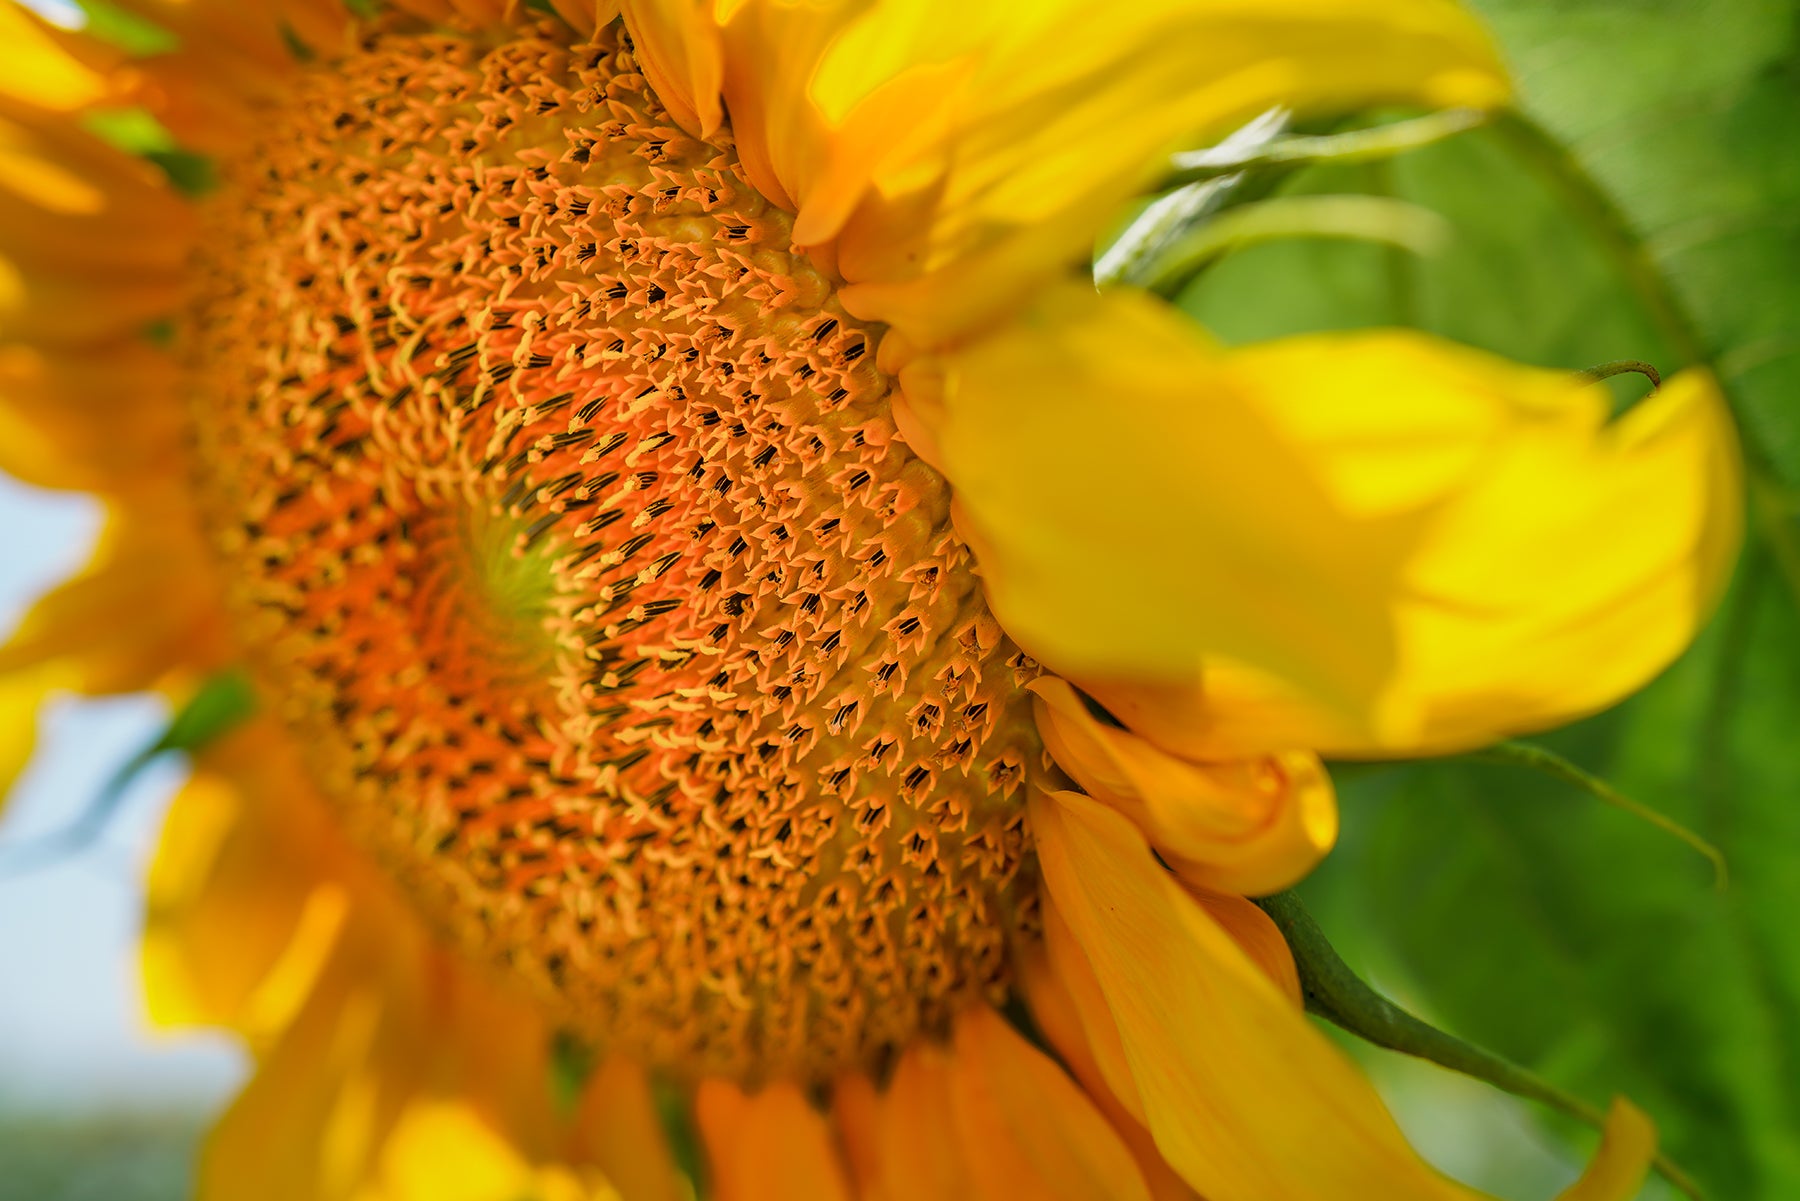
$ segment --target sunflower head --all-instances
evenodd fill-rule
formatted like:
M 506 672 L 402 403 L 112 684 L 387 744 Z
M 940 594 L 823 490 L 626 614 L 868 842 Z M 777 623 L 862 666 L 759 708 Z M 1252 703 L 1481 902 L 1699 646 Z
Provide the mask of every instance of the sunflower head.
M 727 135 L 690 136 L 661 107 L 617 26 L 582 44 L 529 27 L 497 46 L 389 21 L 265 112 L 266 133 L 205 202 L 197 294 L 181 324 L 206 521 L 230 577 L 235 624 L 327 795 L 444 929 L 529 982 L 580 1030 L 693 1072 L 814 1075 L 856 1066 L 945 1021 L 954 1002 L 1005 996 L 1009 943 L 1032 921 L 1021 786 L 1042 755 L 1021 686 L 1036 671 L 989 616 L 950 518 L 948 485 L 895 434 L 890 379 L 875 365 L 880 330 L 845 313 L 829 277 L 791 247 L 791 219 L 751 188 Z

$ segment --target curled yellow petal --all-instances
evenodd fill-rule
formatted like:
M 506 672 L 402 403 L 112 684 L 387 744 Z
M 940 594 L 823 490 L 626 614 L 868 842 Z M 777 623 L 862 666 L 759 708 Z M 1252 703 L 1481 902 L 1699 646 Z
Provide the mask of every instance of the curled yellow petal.
M 1593 1160 L 1577 1182 L 1558 1195 L 1557 1201 L 1629 1201 L 1637 1195 L 1646 1178 L 1657 1143 L 1656 1129 L 1648 1116 L 1622 1097 L 1613 1100 L 1608 1112 L 1600 1146 Z
M 1295 884 L 1329 851 L 1337 835 L 1335 795 L 1322 765 L 1308 752 L 1289 752 L 1245 760 L 1201 764 L 1176 757 L 1130 731 L 1098 721 L 1067 681 L 1045 676 L 1033 684 L 1038 725 L 1052 756 L 1085 790 L 1130 816 L 1183 878 L 1199 886 L 1227 894 L 1265 895 Z

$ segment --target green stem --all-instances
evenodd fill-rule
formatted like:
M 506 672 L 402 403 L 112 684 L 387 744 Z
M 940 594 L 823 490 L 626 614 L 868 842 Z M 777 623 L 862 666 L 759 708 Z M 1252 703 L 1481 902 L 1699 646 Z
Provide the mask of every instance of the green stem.
M 1436 1029 L 1379 994 L 1344 963 L 1297 895 L 1290 891 L 1255 900 L 1281 930 L 1295 958 L 1308 1011 L 1375 1045 L 1429 1061 L 1526 1099 L 1534 1100 L 1597 1129 L 1604 1129 L 1604 1115 L 1596 1108 L 1516 1064 Z M 1691 1177 L 1660 1153 L 1652 1160 L 1656 1171 L 1687 1197 L 1703 1201 L 1703 1195 Z
M 1622 794 L 1608 782 L 1544 747 L 1515 740 L 1508 740 L 1465 756 L 1472 761 L 1517 766 L 1536 771 L 1577 787 L 1605 803 L 1621 810 L 1680 840 L 1708 859 L 1714 870 L 1714 885 L 1721 892 L 1727 888 L 1729 880 L 1728 866 L 1721 851 L 1698 834 L 1665 815 Z

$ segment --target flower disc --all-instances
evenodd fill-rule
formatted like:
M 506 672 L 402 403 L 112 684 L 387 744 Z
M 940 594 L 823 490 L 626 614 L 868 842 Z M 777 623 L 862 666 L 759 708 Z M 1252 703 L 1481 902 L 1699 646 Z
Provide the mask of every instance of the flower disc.
M 727 140 L 697 142 L 663 113 L 615 31 L 575 48 L 544 31 L 498 44 L 396 27 L 309 76 L 264 117 L 256 151 L 231 163 L 212 198 L 201 286 L 179 334 L 195 380 L 193 416 L 214 540 L 231 568 L 239 626 L 272 707 L 297 735 L 318 785 L 424 911 L 469 949 L 527 981 L 582 1033 L 690 1072 L 821 1077 L 942 1024 L 959 998 L 1005 994 L 1010 943 L 1035 917 L 1021 783 L 1042 757 L 1021 686 L 1035 671 L 985 610 L 968 551 L 950 528 L 946 483 L 898 440 L 871 330 L 838 308 L 830 279 L 789 250 L 790 218 L 750 189 Z

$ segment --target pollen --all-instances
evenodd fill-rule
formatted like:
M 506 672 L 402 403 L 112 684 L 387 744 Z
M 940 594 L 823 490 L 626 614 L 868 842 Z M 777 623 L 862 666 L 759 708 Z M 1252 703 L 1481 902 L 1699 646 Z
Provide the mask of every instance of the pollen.
M 442 933 L 538 996 L 559 1019 L 600 1046 L 623 1045 L 676 1072 L 820 1080 L 935 1030 L 967 999 L 1005 1000 L 1013 949 L 1038 923 L 1022 787 L 1045 763 L 1023 687 L 1037 672 L 985 609 L 969 550 L 952 531 L 946 482 L 898 439 L 874 329 L 840 309 L 831 278 L 790 248 L 790 218 L 749 186 L 726 133 L 696 141 L 662 110 L 616 28 L 580 45 L 545 25 L 500 42 L 391 23 L 336 60 L 311 63 L 293 93 L 267 105 L 255 147 L 222 166 L 196 291 L 179 327 L 210 535 L 230 571 L 234 622 L 266 696 L 348 829 Z

